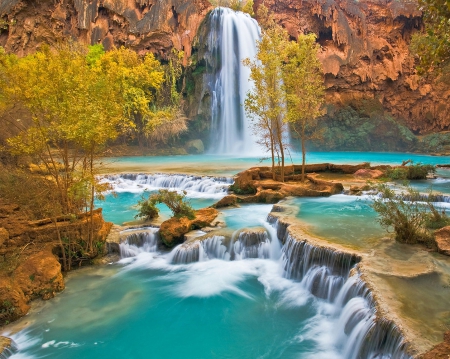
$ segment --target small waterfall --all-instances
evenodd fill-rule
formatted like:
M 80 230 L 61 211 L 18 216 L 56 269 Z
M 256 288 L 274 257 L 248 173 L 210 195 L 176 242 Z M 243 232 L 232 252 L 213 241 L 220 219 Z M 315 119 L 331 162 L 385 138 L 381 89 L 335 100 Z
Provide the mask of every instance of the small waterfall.
M 10 344 L 9 346 L 4 348 L 2 352 L 0 352 L 0 359 L 7 359 L 13 356 L 18 350 L 16 343 L 10 337 Z
M 199 262 L 211 259 L 218 259 L 229 260 L 229 255 L 227 249 L 223 244 L 225 237 L 221 236 L 214 236 L 201 240 L 196 240 L 179 245 L 173 249 L 171 256 L 170 262 L 174 264 L 187 264 L 195 262 Z
M 359 258 L 354 255 L 326 248 L 316 247 L 304 241 L 297 241 L 288 233 L 282 251 L 285 274 L 288 278 L 300 280 L 303 286 L 316 296 L 324 299 L 333 305 L 333 316 L 337 334 L 335 345 L 339 348 L 344 358 L 349 359 L 409 359 L 413 358 L 407 353 L 407 346 L 400 332 L 393 322 L 377 317 L 376 306 L 370 291 L 357 273 L 350 276 L 350 270 L 359 262 Z
M 138 255 L 140 253 L 147 252 L 156 252 L 158 248 L 159 230 L 158 228 L 150 228 L 144 232 L 132 233 L 126 238 L 124 242 L 120 243 L 120 254 L 121 258 L 133 257 Z
M 200 176 L 176 174 L 118 174 L 114 175 L 109 175 L 102 177 L 102 182 L 111 184 L 116 192 L 124 192 L 141 193 L 144 189 L 151 190 L 164 189 L 185 190 L 190 194 L 197 194 L 206 195 L 212 197 L 218 197 L 226 195 L 229 187 L 233 182 L 233 178 L 221 177 Z
M 254 230 L 256 231 L 248 230 L 244 230 L 239 233 L 237 239 L 234 243 L 232 249 L 232 257 L 236 260 L 251 258 L 257 258 L 266 259 L 270 257 L 270 250 L 271 242 L 267 232 L 264 230 Z
M 242 64 L 242 60 L 246 58 L 254 59 L 256 52 L 256 44 L 260 37 L 260 29 L 257 22 L 248 15 L 241 12 L 236 12 L 230 9 L 220 7 L 213 10 L 210 16 L 211 28 L 208 39 L 208 47 L 211 55 L 207 57 L 207 62 L 213 73 L 209 85 L 212 96 L 211 152 L 221 154 L 252 154 L 261 152 L 250 129 L 250 119 L 246 116 L 243 105 L 246 95 L 251 88 L 251 84 L 249 80 L 250 70 Z

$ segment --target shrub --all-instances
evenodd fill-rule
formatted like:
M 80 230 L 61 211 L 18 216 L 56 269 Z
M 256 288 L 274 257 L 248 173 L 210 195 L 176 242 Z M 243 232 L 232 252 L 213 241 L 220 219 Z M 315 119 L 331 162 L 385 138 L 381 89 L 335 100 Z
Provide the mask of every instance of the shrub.
M 395 240 L 399 242 L 409 244 L 422 243 L 430 247 L 435 246 L 432 230 L 447 226 L 450 220 L 444 212 L 439 212 L 431 201 L 433 196 L 431 192 L 425 197 L 408 185 L 405 191 L 398 194 L 384 184 L 380 184 L 377 188 L 381 196 L 373 201 L 371 206 L 379 214 L 378 223 L 388 231 L 392 228 L 395 234 Z
M 135 218 L 151 219 L 158 216 L 159 211 L 156 205 L 163 203 L 172 211 L 173 216 L 178 218 L 182 217 L 186 217 L 190 219 L 195 219 L 195 212 L 194 210 L 186 199 L 186 191 L 179 193 L 175 191 L 163 190 L 159 190 L 158 192 L 153 194 L 146 200 L 143 197 L 138 203 L 139 211 Z
M 422 164 L 420 163 L 414 164 L 411 160 L 409 166 L 402 166 L 388 169 L 386 172 L 386 176 L 391 180 L 413 180 L 426 179 L 429 173 L 434 173 L 436 169 L 435 170 L 435 166 L 427 164 Z

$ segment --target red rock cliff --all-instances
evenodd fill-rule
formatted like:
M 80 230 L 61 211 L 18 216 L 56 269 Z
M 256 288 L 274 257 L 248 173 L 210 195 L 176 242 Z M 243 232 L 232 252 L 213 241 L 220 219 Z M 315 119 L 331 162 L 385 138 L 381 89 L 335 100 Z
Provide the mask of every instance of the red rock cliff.
M 0 5 L 0 13 L 2 17 L 8 24 L 7 29 L 0 31 L 0 44 L 8 51 L 23 55 L 33 51 L 43 43 L 53 44 L 59 40 L 67 38 L 74 38 L 86 44 L 102 43 L 107 50 L 112 46 L 124 45 L 140 52 L 146 52 L 150 51 L 163 57 L 173 47 L 184 50 L 188 58 L 191 54 L 191 44 L 195 36 L 200 23 L 212 6 L 207 0 L 67 0 L 1 0 Z
M 431 84 L 419 78 L 414 70 L 414 60 L 410 54 L 408 48 L 412 33 L 423 27 L 421 14 L 417 9 L 417 2 L 413 0 L 362 0 L 358 2 L 350 0 L 308 0 L 304 1 L 290 0 L 264 0 L 265 4 L 274 12 L 278 21 L 285 26 L 291 36 L 296 37 L 298 33 L 312 31 L 318 35 L 318 39 L 323 48 L 321 58 L 326 76 L 327 98 L 329 102 L 344 105 L 362 99 L 378 99 L 385 109 L 405 121 L 409 128 L 417 132 L 439 131 L 449 129 L 450 123 L 449 110 L 450 86 L 436 83 Z M 258 5 L 263 1 L 257 0 Z
M 325 69 L 328 102 L 345 105 L 363 99 L 374 99 L 380 102 L 387 111 L 404 120 L 412 130 L 421 133 L 450 129 L 450 88 L 440 83 L 429 83 L 418 78 L 414 70 L 414 61 L 408 50 L 411 34 L 422 27 L 422 19 L 415 0 L 302 0 L 264 0 L 265 4 L 274 12 L 276 17 L 288 30 L 292 38 L 301 32 L 315 32 L 323 49 L 321 59 Z M 116 45 L 126 45 L 141 53 L 151 51 L 162 57 L 173 47 L 185 50 L 186 58 L 191 55 L 194 38 L 202 21 L 213 6 L 206 0 L 8 0 L 1 0 L 0 13 L 8 25 L 0 33 L 0 45 L 20 55 L 33 51 L 42 43 L 53 44 L 60 39 L 70 37 L 92 44 L 100 42 L 107 48 Z M 255 0 L 255 8 L 264 1 Z

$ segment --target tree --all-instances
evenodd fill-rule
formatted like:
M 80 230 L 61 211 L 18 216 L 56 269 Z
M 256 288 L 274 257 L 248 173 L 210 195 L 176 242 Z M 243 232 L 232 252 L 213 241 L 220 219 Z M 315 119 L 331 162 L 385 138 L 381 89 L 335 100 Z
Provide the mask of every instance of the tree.
M 417 69 L 420 75 L 432 70 L 438 70 L 438 73 L 450 65 L 450 2 L 447 0 L 419 0 L 419 4 L 420 8 L 423 12 L 425 27 L 425 33 L 417 33 L 413 35 L 411 46 L 412 51 L 420 58 L 420 63 Z
M 256 59 L 252 60 L 248 59 L 244 59 L 244 65 L 249 67 L 251 71 L 250 78 L 255 87 L 248 93 L 244 103 L 245 109 L 252 120 L 252 129 L 255 135 L 259 138 L 258 143 L 262 145 L 271 155 L 273 179 L 276 179 L 275 164 L 276 155 L 280 164 L 280 173 L 281 181 L 284 181 L 285 143 L 285 139 L 288 129 L 284 119 L 286 113 L 285 100 L 285 92 L 283 87 L 282 56 L 280 56 L 287 44 L 287 34 L 281 27 L 274 25 L 263 32 L 261 40 L 257 43 L 257 52 Z
M 16 155 L 30 155 L 47 173 L 55 184 L 62 214 L 67 215 L 78 215 L 82 210 L 90 211 L 90 220 L 89 237 L 84 250 L 94 254 L 93 236 L 94 230 L 93 218 L 94 198 L 107 188 L 96 180 L 96 170 L 95 155 L 101 147 L 118 136 L 119 127 L 123 123 L 122 108 L 117 89 L 100 70 L 88 65 L 87 56 L 87 49 L 75 43 L 62 44 L 55 50 L 46 47 L 34 54 L 19 59 L 12 55 L 3 54 L 1 62 L 2 86 L 0 98 L 5 109 L 19 107 L 26 110 L 31 122 L 30 126 L 22 126 L 20 118 L 13 119 L 20 131 L 18 135 L 7 140 L 10 152 Z M 60 237 L 61 250 L 64 256 L 65 248 Z M 59 237 L 56 216 L 53 220 Z
M 174 217 L 180 218 L 181 217 L 186 217 L 190 219 L 195 219 L 195 212 L 188 201 L 186 199 L 186 190 L 181 193 L 162 189 L 155 193 L 150 195 L 148 199 L 142 198 L 138 203 L 139 211 L 135 218 L 151 219 L 158 216 L 159 210 L 155 205 L 163 203 L 172 211 Z
M 321 132 L 317 130 L 317 118 L 322 114 L 321 109 L 324 99 L 324 84 L 321 64 L 318 58 L 318 54 L 320 47 L 316 42 L 316 36 L 313 34 L 304 35 L 300 34 L 297 41 L 290 41 L 285 48 L 285 54 L 286 62 L 283 67 L 283 80 L 286 93 L 287 111 L 286 121 L 290 123 L 301 142 L 302 154 L 302 181 L 305 181 L 306 149 L 306 141 L 317 139 L 321 137 Z
M 229 7 L 235 11 L 241 11 L 248 14 L 253 17 L 255 15 L 253 9 L 254 4 L 253 0 L 231 0 L 229 3 Z

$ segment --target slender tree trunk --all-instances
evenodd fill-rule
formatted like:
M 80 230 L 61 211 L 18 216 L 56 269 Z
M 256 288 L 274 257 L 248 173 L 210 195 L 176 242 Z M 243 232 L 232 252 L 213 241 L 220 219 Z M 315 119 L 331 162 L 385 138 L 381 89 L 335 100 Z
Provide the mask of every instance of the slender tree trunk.
M 57 236 L 62 253 L 63 269 L 66 273 L 68 268 L 67 265 L 67 261 L 64 244 L 61 237 L 60 231 L 57 224 L 57 219 L 53 217 L 53 221 L 57 235 Z
M 272 131 L 270 135 L 271 146 L 271 150 L 272 168 L 272 176 L 273 180 L 276 180 L 275 167 L 275 160 L 274 145 L 274 141 Z
M 305 175 L 306 157 L 305 138 L 305 129 L 303 125 L 302 128 L 301 136 L 302 154 L 302 182 L 306 181 L 305 180 Z
M 93 145 L 91 149 L 90 160 L 90 174 L 92 183 L 91 184 L 91 190 L 90 211 L 90 218 L 89 239 L 89 247 L 90 247 L 89 251 L 93 253 L 93 241 L 94 233 L 93 212 L 94 203 L 95 189 L 93 165 L 94 151 L 94 147 Z

